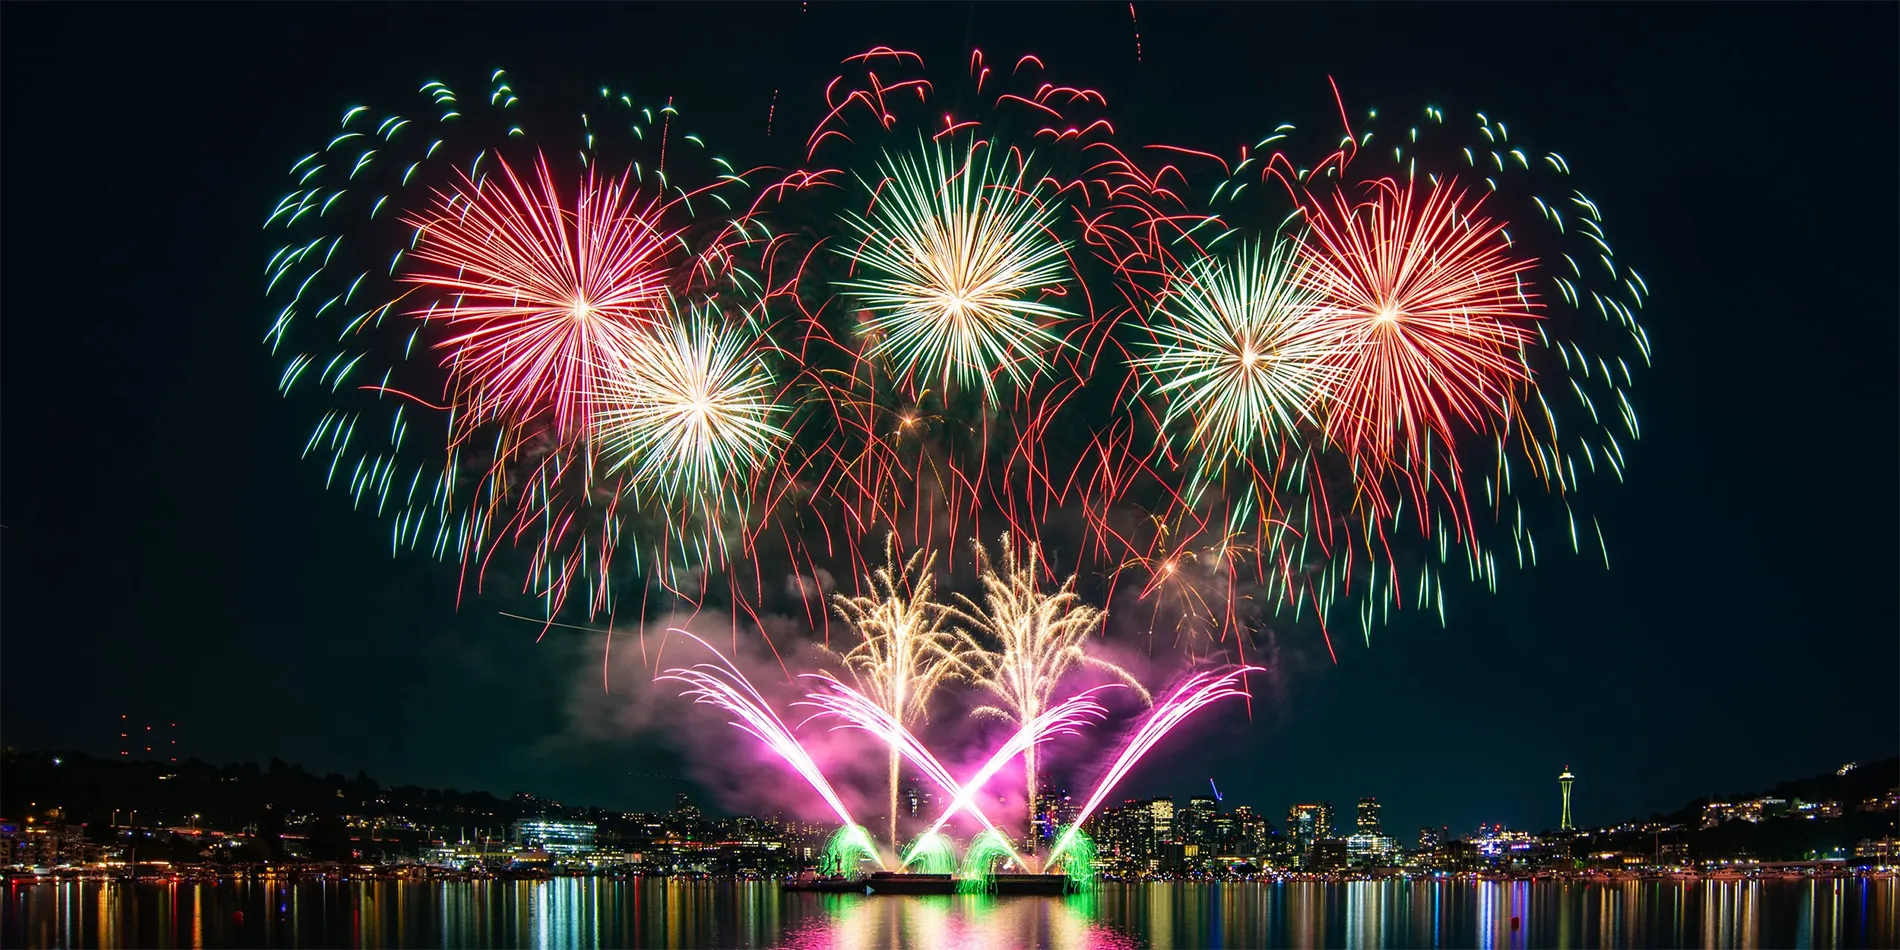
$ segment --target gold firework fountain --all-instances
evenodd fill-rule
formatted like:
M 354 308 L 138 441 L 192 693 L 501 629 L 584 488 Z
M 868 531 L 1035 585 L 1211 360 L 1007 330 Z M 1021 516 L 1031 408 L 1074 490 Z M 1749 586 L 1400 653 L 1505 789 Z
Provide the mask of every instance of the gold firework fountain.
M 840 658 L 861 692 L 907 730 L 926 717 L 929 699 L 945 681 L 970 676 L 979 652 L 973 643 L 947 626 L 951 611 L 932 600 L 934 558 L 915 553 L 899 568 L 893 539 L 887 539 L 886 564 L 868 577 L 871 594 L 862 596 L 836 595 L 833 607 L 858 638 L 857 644 Z M 889 754 L 889 836 L 894 854 L 903 848 L 897 830 L 900 753 L 894 745 Z
M 1021 726 L 1046 712 L 1060 680 L 1072 667 L 1087 666 L 1106 672 L 1135 690 L 1145 702 L 1153 702 L 1147 690 L 1124 668 L 1086 653 L 1082 647 L 1104 617 L 1105 612 L 1082 601 L 1075 591 L 1074 574 L 1052 590 L 1044 590 L 1039 577 L 1041 565 L 1039 545 L 1032 543 L 1020 550 L 1007 535 L 1000 541 L 1000 558 L 977 544 L 983 590 L 982 605 L 960 595 L 958 614 L 976 632 L 987 637 L 995 646 L 984 646 L 965 638 L 975 657 L 973 681 L 992 695 L 996 703 L 972 709 L 972 715 L 1000 718 Z M 1033 744 L 1023 752 L 1028 811 L 1033 828 L 1037 788 L 1036 750 Z

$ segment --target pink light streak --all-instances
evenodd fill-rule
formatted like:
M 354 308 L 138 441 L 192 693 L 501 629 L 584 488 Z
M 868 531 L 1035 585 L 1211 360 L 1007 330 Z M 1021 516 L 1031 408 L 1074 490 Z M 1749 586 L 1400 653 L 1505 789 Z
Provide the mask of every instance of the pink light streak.
M 1074 839 L 1074 830 L 1082 825 L 1132 767 L 1178 724 L 1203 707 L 1221 699 L 1247 695 L 1239 680 L 1248 673 L 1262 669 L 1254 666 L 1236 666 L 1221 674 L 1211 671 L 1195 674 L 1164 700 L 1156 703 L 1151 713 L 1126 743 L 1078 814 L 1070 830 L 1051 851 L 1045 865 L 1052 866 Z
M 934 832 L 958 810 L 967 810 L 986 828 L 1007 839 L 973 801 L 977 791 L 1010 757 L 999 752 L 969 785 L 960 787 L 944 766 L 914 735 L 863 694 L 825 674 L 805 674 L 822 682 L 831 692 L 812 692 L 805 704 L 821 710 L 816 715 L 830 714 L 844 720 L 844 724 L 833 728 L 855 728 L 867 731 L 890 744 L 954 798 L 952 803 L 930 830 Z M 1068 701 L 1028 725 L 1005 746 L 1021 744 L 1013 754 L 1018 754 L 1029 742 L 1052 735 L 1071 733 L 1087 722 L 1088 715 L 1102 716 L 1107 711 L 1090 697 L 1091 690 Z M 1012 851 L 1012 858 L 1020 865 L 1023 861 Z M 1033 730 L 1042 734 L 1023 736 Z
M 672 668 L 655 677 L 656 681 L 673 681 L 684 685 L 681 695 L 692 698 L 694 702 L 716 706 L 738 717 L 730 723 L 757 738 L 801 775 L 832 809 L 843 824 L 854 827 L 856 823 L 816 764 L 784 723 L 742 673 L 705 641 L 684 630 L 673 628 L 668 632 L 680 634 L 704 646 L 717 659 L 717 663 L 700 663 L 687 668 Z

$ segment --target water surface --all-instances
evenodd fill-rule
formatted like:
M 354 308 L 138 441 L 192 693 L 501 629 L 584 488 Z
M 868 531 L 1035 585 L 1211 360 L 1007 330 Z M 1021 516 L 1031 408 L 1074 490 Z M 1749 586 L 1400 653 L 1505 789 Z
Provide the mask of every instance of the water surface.
M 1064 898 L 918 897 L 902 898 L 791 893 L 765 882 L 563 879 L 544 882 L 230 882 L 219 884 L 34 883 L 8 887 L 0 911 L 0 947 L 448 947 L 887 948 L 1043 948 L 1520 947 L 1633 948 L 1667 947 L 1900 947 L 1896 881 L 1642 882 L 1618 884 L 1391 881 L 1341 884 L 1105 884 L 1092 893 Z

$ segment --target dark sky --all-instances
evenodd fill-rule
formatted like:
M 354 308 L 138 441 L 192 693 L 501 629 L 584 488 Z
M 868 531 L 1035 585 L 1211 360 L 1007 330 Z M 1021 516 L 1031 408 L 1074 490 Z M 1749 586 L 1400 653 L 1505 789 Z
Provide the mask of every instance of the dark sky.
M 955 58 L 972 42 L 998 56 L 1040 52 L 1056 75 L 1106 91 L 1124 136 L 1228 151 L 1324 99 L 1330 74 L 1356 103 L 1489 110 L 1561 149 L 1610 221 L 1619 256 L 1649 277 L 1656 370 L 1638 386 L 1644 434 L 1606 516 L 1615 570 L 1569 557 L 1505 576 L 1499 596 L 1454 587 L 1450 626 L 1408 621 L 1295 670 L 1252 722 L 1233 714 L 1132 778 L 1128 792 L 1194 794 L 1214 775 L 1231 803 L 1254 803 L 1278 818 L 1292 801 L 1379 795 L 1394 826 L 1555 823 L 1557 771 L 1574 768 L 1580 821 L 1609 821 L 1896 751 L 1896 12 L 1895 5 L 1140 5 L 1140 65 L 1126 5 L 679 6 L 8 5 L 4 11 L 4 384 L 0 731 L 9 744 L 110 751 L 118 716 L 179 722 L 185 751 L 213 760 L 284 759 L 401 783 L 545 792 L 572 802 L 638 807 L 670 799 L 680 763 L 664 750 L 555 743 L 585 650 L 495 614 L 532 607 L 500 593 L 455 606 L 453 570 L 420 557 L 388 558 L 386 525 L 356 513 L 297 457 L 305 423 L 276 398 L 277 363 L 262 348 L 262 221 L 288 166 L 352 103 L 405 97 L 426 77 L 506 66 L 514 77 L 559 76 L 674 97 L 723 150 L 761 163 L 788 158 L 761 137 L 767 101 L 814 103 L 840 58 L 879 43 Z

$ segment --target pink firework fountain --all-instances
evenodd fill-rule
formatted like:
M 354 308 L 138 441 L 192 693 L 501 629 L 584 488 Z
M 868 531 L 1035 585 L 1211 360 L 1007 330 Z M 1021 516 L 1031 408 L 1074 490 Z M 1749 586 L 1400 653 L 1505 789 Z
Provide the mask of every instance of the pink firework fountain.
M 914 765 L 949 796 L 949 802 L 919 840 L 933 839 L 954 816 L 967 812 L 981 829 L 977 840 L 998 851 L 1005 864 L 1029 869 L 1029 863 L 1008 844 L 1008 838 L 978 806 L 979 795 L 999 772 L 1033 746 L 1060 737 L 1076 735 L 1108 714 L 1098 697 L 1118 685 L 1098 686 L 1069 697 L 1017 729 L 967 780 L 959 783 L 935 755 L 912 733 L 866 695 L 826 674 L 807 674 L 818 686 L 797 704 L 815 710 L 804 722 L 825 716 L 840 721 L 835 727 L 868 732 Z M 756 738 L 799 774 L 870 851 L 869 841 L 815 761 L 787 725 L 743 674 L 704 640 L 675 629 L 712 653 L 716 661 L 668 669 L 655 678 L 685 685 L 682 695 L 732 714 L 732 724 Z M 1125 741 L 1084 803 L 1073 825 L 1065 830 L 1040 866 L 1045 872 L 1064 867 L 1062 860 L 1087 851 L 1078 845 L 1079 829 L 1139 761 L 1189 716 L 1222 699 L 1246 696 L 1242 678 L 1260 667 L 1238 666 L 1194 674 L 1158 702 Z M 891 866 L 885 855 L 874 855 L 881 868 Z
M 840 728 L 857 728 L 875 735 L 894 748 L 935 782 L 952 800 L 924 835 L 934 835 L 957 813 L 967 810 L 986 830 L 1000 839 L 1007 838 L 975 804 L 975 796 L 1003 766 L 1034 744 L 1057 736 L 1070 735 L 1106 715 L 1106 709 L 1094 699 L 1095 693 L 1118 686 L 1100 686 L 1086 691 L 1057 705 L 1018 730 L 968 782 L 958 784 L 938 759 L 911 733 L 867 696 L 825 674 L 806 674 L 822 683 L 819 691 L 811 693 L 804 704 L 820 710 L 816 715 L 828 715 L 844 720 Z M 1010 849 L 1010 861 L 1023 866 L 1022 858 Z
M 685 686 L 682 694 L 697 703 L 715 706 L 735 716 L 731 724 L 752 735 L 794 769 L 824 799 L 847 829 L 859 827 L 815 762 L 764 698 L 739 670 L 703 640 L 683 630 L 675 628 L 670 631 L 692 639 L 713 654 L 717 661 L 666 670 L 655 680 L 679 682 Z

